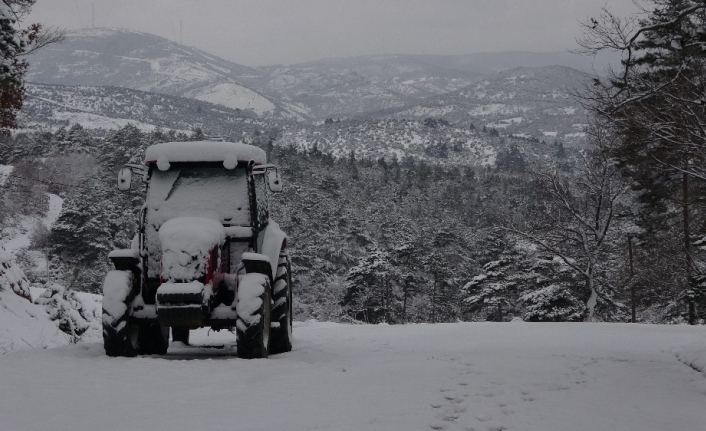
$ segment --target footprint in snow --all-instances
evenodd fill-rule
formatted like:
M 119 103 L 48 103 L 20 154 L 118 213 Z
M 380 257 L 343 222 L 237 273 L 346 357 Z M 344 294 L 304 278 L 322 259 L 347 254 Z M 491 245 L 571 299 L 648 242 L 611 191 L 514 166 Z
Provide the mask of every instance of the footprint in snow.
M 486 422 L 492 419 L 492 416 L 491 416 L 487 414 L 479 414 L 474 416 L 479 422 Z

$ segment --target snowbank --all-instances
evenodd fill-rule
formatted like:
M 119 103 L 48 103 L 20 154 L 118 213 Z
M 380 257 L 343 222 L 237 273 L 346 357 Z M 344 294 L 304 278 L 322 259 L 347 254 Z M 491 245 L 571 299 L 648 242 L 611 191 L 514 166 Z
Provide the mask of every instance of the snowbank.
M 58 326 L 50 319 L 44 307 L 33 303 L 9 291 L 0 291 L 0 355 L 11 351 L 25 349 L 54 347 L 69 344 L 71 337 L 59 330 Z
M 9 291 L 31 302 L 31 295 L 29 283 L 20 267 L 16 265 L 11 255 L 5 251 L 1 245 L 0 248 L 0 292 L 5 291 Z
M 0 354 L 19 349 L 52 347 L 67 344 L 69 339 L 50 318 L 45 308 L 31 302 L 31 294 L 29 284 L 22 271 L 15 263 L 10 255 L 0 248 Z
M 63 333 L 68 335 L 70 342 L 74 343 L 80 341 L 95 341 L 100 339 L 102 335 L 101 318 L 101 310 L 95 307 L 97 301 L 90 301 L 87 305 L 86 300 L 87 293 L 82 295 L 75 291 L 67 291 L 64 287 L 57 284 L 54 284 L 44 290 L 35 301 L 35 304 L 43 306 L 51 319 Z

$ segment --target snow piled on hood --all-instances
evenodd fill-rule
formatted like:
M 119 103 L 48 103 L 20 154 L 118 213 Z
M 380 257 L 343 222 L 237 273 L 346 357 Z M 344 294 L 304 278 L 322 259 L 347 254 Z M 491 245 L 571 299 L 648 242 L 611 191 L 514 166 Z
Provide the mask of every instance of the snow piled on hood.
M 205 272 L 210 250 L 225 243 L 225 228 L 218 222 L 209 218 L 193 217 L 181 217 L 169 220 L 163 224 L 159 230 L 159 237 L 163 252 L 162 259 L 162 277 L 166 280 L 191 280 L 197 278 Z

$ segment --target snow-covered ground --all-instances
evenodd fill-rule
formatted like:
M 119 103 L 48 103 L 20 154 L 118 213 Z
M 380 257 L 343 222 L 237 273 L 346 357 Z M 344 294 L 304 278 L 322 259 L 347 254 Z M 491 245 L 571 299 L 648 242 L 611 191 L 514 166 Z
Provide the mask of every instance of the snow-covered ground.
M 610 324 L 569 324 L 473 323 L 391 326 L 355 326 L 310 322 L 295 325 L 295 350 L 263 360 L 243 360 L 235 357 L 233 334 L 199 332 L 192 335 L 193 347 L 173 344 L 165 357 L 107 358 L 100 344 L 80 344 L 45 350 L 16 351 L 0 357 L 0 430 L 216 430 L 527 430 L 622 430 L 703 430 L 706 423 L 706 377 L 678 360 L 675 352 L 683 346 L 704 340 L 703 327 Z
M 5 352 L 27 349 L 42 349 L 69 344 L 70 340 L 68 335 L 60 331 L 56 323 L 50 320 L 44 307 L 30 302 L 11 291 L 0 290 L 0 363 Z M 0 375 L 0 398 L 2 398 L 6 389 L 4 382 L 5 372 Z M 3 421 L 0 417 L 0 430 L 13 430 L 2 425 Z M 0 286 L 3 281 L 0 276 Z

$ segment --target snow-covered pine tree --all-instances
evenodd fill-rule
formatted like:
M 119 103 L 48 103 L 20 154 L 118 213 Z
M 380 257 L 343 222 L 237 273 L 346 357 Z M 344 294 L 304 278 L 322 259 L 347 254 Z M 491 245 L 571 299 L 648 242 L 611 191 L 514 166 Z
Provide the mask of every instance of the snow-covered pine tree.
M 390 313 L 393 307 L 393 303 L 399 302 L 399 298 L 393 295 L 392 283 L 395 278 L 394 270 L 390 263 L 389 255 L 375 247 L 371 247 L 363 258 L 359 261 L 358 265 L 350 269 L 346 278 L 347 284 L 345 294 L 340 304 L 351 318 L 368 323 L 388 322 L 393 317 Z
M 706 132 L 702 126 L 706 117 L 702 108 L 706 81 L 706 5 L 702 0 L 652 0 L 643 5 L 644 13 L 636 23 L 630 18 L 625 19 L 615 16 L 606 7 L 601 15 L 584 24 L 584 38 L 579 42 L 587 54 L 593 55 L 606 50 L 619 52 L 622 56 L 620 67 L 605 79 L 596 79 L 593 86 L 586 90 L 584 97 L 592 112 L 607 122 L 621 140 L 612 155 L 620 160 L 623 174 L 635 182 L 644 199 L 665 215 L 672 211 L 674 220 L 659 226 L 680 226 L 673 231 L 681 238 L 681 264 L 666 273 L 677 275 L 670 284 L 682 291 L 680 297 L 687 302 L 690 323 L 696 323 L 695 297 L 689 293 L 700 275 L 697 252 L 692 246 L 692 238 L 701 235 L 706 216 L 701 196 L 706 173 Z M 646 236 L 656 251 L 661 254 L 661 244 Z M 660 279 L 653 284 L 655 288 L 662 288 Z
M 72 343 L 78 342 L 83 334 L 84 335 L 94 324 L 97 328 L 100 317 L 92 315 L 89 310 L 85 309 L 81 300 L 77 292 L 66 290 L 63 286 L 56 284 L 52 284 L 36 299 L 35 303 L 45 307 L 51 320 L 56 322 L 60 330 L 68 335 Z
M 464 320 L 485 320 L 502 321 L 511 319 L 519 314 L 518 303 L 518 297 L 526 286 L 521 284 L 525 280 L 522 273 L 522 256 L 515 247 L 515 243 L 504 231 L 490 230 L 482 242 L 485 257 L 482 271 L 475 276 L 462 287 L 464 314 Z
M 561 260 L 550 255 L 539 254 L 525 275 L 525 282 L 530 285 L 518 299 L 523 309 L 522 317 L 524 321 L 539 322 L 575 322 L 583 320 L 584 305 L 571 288 L 572 283 L 580 283 Z
M 16 115 L 22 106 L 24 95 L 24 74 L 28 64 L 19 58 L 26 49 L 27 41 L 17 26 L 17 19 L 15 13 L 6 0 L 0 3 L 0 130 L 4 134 L 8 134 L 10 129 L 17 128 Z
M 69 197 L 65 200 L 59 217 L 53 226 L 50 237 L 51 249 L 51 254 L 56 257 L 61 264 L 66 266 L 65 272 L 67 277 L 63 284 L 68 287 L 79 290 L 98 292 L 107 268 L 107 253 L 113 249 L 113 235 L 110 222 L 105 210 L 106 198 L 104 186 L 91 188 L 80 186 L 75 188 Z
M 26 28 L 21 28 L 20 22 L 30 11 L 36 0 L 1 0 L 0 5 L 0 133 L 7 135 L 9 130 L 17 127 L 16 116 L 23 104 L 24 94 L 24 77 L 27 67 L 27 63 L 22 57 L 48 44 L 62 39 L 64 34 L 54 31 L 45 31 L 40 24 L 33 24 Z

